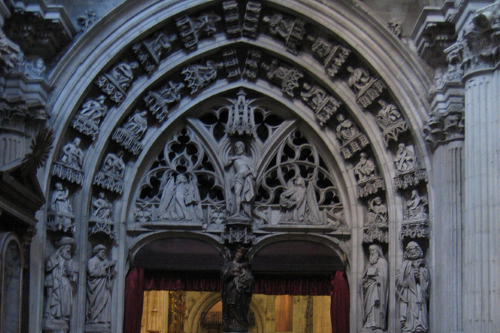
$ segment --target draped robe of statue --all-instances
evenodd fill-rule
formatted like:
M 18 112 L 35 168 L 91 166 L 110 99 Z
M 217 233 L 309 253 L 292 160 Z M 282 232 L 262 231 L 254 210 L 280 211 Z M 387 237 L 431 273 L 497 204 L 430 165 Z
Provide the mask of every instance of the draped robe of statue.
M 87 298 L 88 302 L 87 317 L 87 323 L 111 323 L 111 301 L 112 273 L 110 269 L 113 267 L 107 259 L 103 259 L 95 255 L 88 262 L 87 270 L 88 274 L 87 283 Z

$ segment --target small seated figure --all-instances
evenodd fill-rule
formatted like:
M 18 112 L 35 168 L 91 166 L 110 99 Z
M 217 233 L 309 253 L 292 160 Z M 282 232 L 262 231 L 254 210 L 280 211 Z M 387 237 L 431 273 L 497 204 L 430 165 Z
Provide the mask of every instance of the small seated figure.
M 84 154 L 82 150 L 79 146 L 81 141 L 77 136 L 72 142 L 66 144 L 62 149 L 61 157 L 60 158 L 60 162 L 74 169 L 81 170 L 83 163 Z
M 338 122 L 339 120 L 339 125 L 337 126 L 336 131 L 338 138 L 344 143 L 354 138 L 359 134 L 359 130 L 355 124 L 344 116 L 343 114 L 338 114 L 337 117 Z
M 358 177 L 358 183 L 364 182 L 371 179 L 376 176 L 375 175 L 375 171 L 376 169 L 375 164 L 371 158 L 368 158 L 368 156 L 366 153 L 362 152 L 360 155 L 360 161 L 359 161 L 354 168 L 354 172 Z
M 417 167 L 416 160 L 416 156 L 413 150 L 413 146 L 407 146 L 403 143 L 398 144 L 398 150 L 396 156 L 394 160 L 395 166 L 397 171 L 402 172 L 411 171 Z

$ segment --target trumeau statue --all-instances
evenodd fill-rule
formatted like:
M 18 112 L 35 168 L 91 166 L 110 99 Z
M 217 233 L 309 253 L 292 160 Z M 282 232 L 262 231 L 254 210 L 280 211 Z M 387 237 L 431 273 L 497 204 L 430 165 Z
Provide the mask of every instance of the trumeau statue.
M 230 155 L 228 162 L 224 165 L 228 171 L 227 176 L 229 177 L 230 191 L 231 195 L 229 199 L 227 197 L 227 208 L 230 213 L 230 218 L 243 219 L 249 219 L 253 216 L 252 211 L 255 194 L 255 169 L 253 159 L 245 154 L 245 143 L 238 141 L 234 145 L 234 155 Z
M 159 207 L 159 219 L 174 220 L 182 220 L 187 221 L 196 220 L 200 221 L 203 217 L 200 201 L 200 196 L 195 176 L 194 175 L 178 174 L 175 178 L 172 174 L 165 180 L 165 184 L 163 190 Z
M 51 255 L 46 258 L 45 267 L 46 274 L 45 278 L 46 298 L 46 305 L 44 313 L 44 330 L 59 332 L 67 332 L 69 328 L 68 324 L 72 315 L 72 309 L 73 289 L 78 277 L 78 268 L 77 263 L 73 261 L 72 257 L 76 247 L 75 241 L 71 238 L 67 237 L 63 237 L 57 244 L 58 249 Z
M 234 255 L 233 259 L 226 262 L 223 266 L 221 272 L 221 278 L 222 290 L 221 294 L 223 309 L 224 332 L 248 332 L 249 329 L 248 314 L 253 291 L 254 279 L 249 267 L 247 259 L 245 257 L 245 249 L 239 248 Z
M 410 241 L 407 246 L 404 255 L 405 259 L 396 274 L 396 294 L 400 309 L 400 319 L 402 332 L 415 333 L 419 332 L 423 333 L 428 332 L 429 328 L 428 321 L 428 302 L 430 291 L 430 274 L 423 257 L 424 255 L 422 250 L 416 242 Z
M 389 278 L 388 263 L 383 254 L 381 246 L 373 243 L 369 248 L 370 255 L 368 264 L 363 273 L 361 280 L 361 287 L 363 306 L 363 328 L 374 330 L 385 330 L 387 326 L 387 316 L 388 296 L 389 288 L 388 284 Z
M 86 326 L 93 324 L 94 328 L 101 326 L 99 331 L 109 331 L 109 325 L 111 321 L 111 293 L 113 284 L 114 270 L 116 265 L 116 261 L 109 261 L 106 257 L 106 246 L 99 244 L 93 248 L 93 256 L 88 260 L 87 271 L 87 301 Z

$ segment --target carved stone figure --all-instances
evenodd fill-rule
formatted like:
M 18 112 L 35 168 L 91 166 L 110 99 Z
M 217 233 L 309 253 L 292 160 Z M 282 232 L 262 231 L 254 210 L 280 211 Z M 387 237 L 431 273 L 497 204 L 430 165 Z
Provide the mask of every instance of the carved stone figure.
M 176 39 L 175 35 L 169 37 L 162 33 L 157 34 L 151 38 L 142 41 L 134 45 L 132 48 L 143 68 L 150 74 L 155 70 L 160 62 L 162 54 L 168 54 L 172 48 L 170 43 Z
M 380 111 L 377 113 L 376 120 L 379 126 L 383 132 L 383 137 L 387 147 L 390 140 L 398 141 L 398 136 L 403 132 L 407 131 L 408 125 L 406 121 L 402 117 L 396 106 L 381 99 L 378 102 L 382 107 Z
M 109 324 L 111 321 L 111 294 L 116 261 L 110 261 L 106 259 L 106 246 L 99 244 L 93 248 L 93 256 L 89 259 L 87 267 L 87 303 L 86 324 Z
M 124 151 L 120 151 L 116 154 L 112 153 L 108 153 L 103 163 L 101 170 L 97 174 L 94 180 L 93 185 L 99 185 L 104 188 L 121 194 L 123 191 L 123 181 L 125 169 L 125 164 L 123 160 Z
M 420 219 L 427 219 L 428 215 L 426 211 L 428 203 L 428 199 L 426 195 L 422 196 L 419 195 L 417 190 L 413 189 L 411 197 L 407 202 L 406 200 L 407 213 L 405 217 L 407 220 Z
M 396 288 L 397 298 L 400 308 L 400 319 L 402 332 L 409 332 L 413 333 L 420 332 L 428 332 L 429 328 L 428 321 L 428 302 L 430 291 L 430 274 L 423 256 L 423 252 L 419 245 L 414 241 L 410 241 L 407 246 L 404 255 L 404 260 L 400 268 L 396 274 Z
M 0 284 L 3 288 L 0 291 L 0 300 L 2 303 L 3 314 L 2 312 L 2 322 L 0 326 L 2 327 L 2 332 L 9 333 L 16 333 L 20 331 L 21 315 L 19 310 L 19 306 L 21 303 L 21 289 L 23 285 L 22 280 L 22 255 L 20 246 L 13 240 L 8 241 L 7 246 L 5 249 L 4 261 L 2 263 L 2 257 L 3 253 L 0 253 L 0 271 L 2 275 L 0 275 Z M 2 248 L 5 243 L 0 245 Z
M 382 199 L 380 197 L 376 197 L 370 201 L 369 206 L 368 219 L 366 223 L 366 225 L 374 225 L 383 226 L 387 225 L 387 206 L 382 203 Z
M 163 86 L 159 91 L 149 91 L 147 95 L 143 98 L 150 111 L 159 121 L 163 121 L 167 116 L 169 112 L 169 105 L 175 102 L 179 102 L 182 97 L 181 90 L 185 85 L 182 83 L 174 83 L 173 81 L 169 81 L 167 85 Z
M 398 145 L 398 150 L 396 156 L 394 160 L 395 166 L 397 171 L 402 173 L 413 170 L 417 167 L 417 163 L 416 156 L 413 150 L 413 145 L 406 146 L 403 142 Z
M 217 70 L 223 67 L 223 63 L 217 63 L 211 60 L 207 60 L 206 65 L 197 64 L 188 66 L 188 67 L 182 70 L 182 72 L 185 76 L 184 81 L 188 82 L 187 88 L 191 88 L 191 94 L 196 93 L 199 89 L 203 88 L 217 78 Z
M 247 53 L 247 56 L 245 60 L 245 66 L 242 75 L 243 76 L 248 78 L 254 80 L 257 78 L 259 67 L 260 62 L 262 54 L 259 50 L 254 49 L 250 49 Z
M 93 217 L 100 220 L 111 221 L 112 215 L 112 205 L 105 197 L 104 191 L 99 193 L 99 198 L 94 200 L 92 204 L 94 210 L 92 214 Z
M 270 34 L 274 36 L 278 36 L 285 40 L 285 43 L 288 51 L 296 55 L 298 52 L 297 50 L 300 46 L 306 32 L 305 27 L 305 23 L 302 19 L 292 18 L 288 19 L 284 18 L 282 14 L 275 14 L 273 15 L 264 17 L 263 21 L 269 24 L 269 28 Z
M 142 149 L 142 145 L 139 141 L 145 133 L 148 127 L 147 118 L 147 111 L 138 111 L 134 113 L 122 127 L 117 128 L 112 137 L 112 139 L 121 145 L 135 155 L 138 155 Z
M 81 140 L 77 137 L 71 142 L 66 144 L 62 149 L 61 157 L 59 161 L 64 164 L 74 169 L 81 170 L 83 163 L 84 154 L 81 148 L 79 147 Z
M 74 224 L 73 222 L 74 216 L 72 212 L 72 207 L 69 200 L 69 190 L 63 187 L 62 183 L 56 183 L 54 192 L 52 194 L 50 204 L 50 209 L 52 217 L 52 221 L 49 216 L 49 222 L 47 223 L 48 229 L 53 231 L 60 230 L 67 232 L 72 231 Z
M 134 69 L 138 68 L 139 64 L 137 62 L 125 63 L 127 62 L 122 62 L 112 68 L 113 69 L 109 72 L 99 76 L 96 83 L 101 89 L 105 93 L 110 96 L 110 99 L 117 103 L 121 103 L 126 97 L 125 93 L 128 89 L 132 82 L 134 78 Z
M 375 172 L 376 168 L 375 164 L 371 158 L 370 157 L 369 159 L 367 154 L 363 152 L 363 153 L 360 154 L 360 160 L 356 165 L 354 168 L 354 172 L 358 177 L 358 183 L 367 181 L 375 177 Z
M 228 161 L 225 166 L 227 168 L 231 168 L 233 172 L 230 181 L 230 186 L 232 194 L 232 199 L 227 206 L 230 213 L 230 217 L 235 218 L 243 218 L 247 219 L 252 217 L 252 208 L 255 195 L 255 170 L 252 158 L 245 154 L 245 144 L 241 141 L 239 141 L 234 144 L 234 149 L 235 155 L 230 156 Z
M 374 330 L 380 329 L 385 331 L 387 324 L 387 318 L 388 294 L 389 290 L 388 285 L 389 278 L 388 263 L 383 254 L 381 246 L 376 244 L 369 245 L 370 256 L 368 265 L 363 273 L 361 281 L 361 286 L 363 306 L 363 328 Z
M 357 136 L 360 133 L 359 130 L 355 124 L 344 116 L 343 114 L 339 114 L 337 117 L 338 122 L 339 120 L 339 125 L 337 126 L 336 131 L 338 138 L 344 143 L 347 141 L 351 140 Z
M 332 96 L 328 94 L 320 87 L 316 85 L 312 86 L 305 82 L 302 87 L 306 90 L 300 93 L 303 101 L 307 103 L 310 108 L 315 112 L 315 115 L 321 126 L 323 126 L 337 110 L 341 103 Z
M 160 218 L 171 220 L 185 220 L 189 221 L 194 220 L 202 220 L 203 217 L 200 202 L 200 197 L 195 177 L 191 175 L 190 179 L 184 174 L 178 174 L 176 179 L 172 176 L 167 180 L 162 193 L 159 209 Z
M 320 223 L 320 216 L 319 209 L 312 182 L 307 185 L 305 179 L 300 176 L 298 176 L 287 182 L 287 188 L 280 196 L 280 205 L 285 212 L 281 215 L 281 222 L 302 223 Z
M 313 53 L 317 55 L 322 61 L 327 73 L 330 77 L 334 78 L 340 69 L 344 64 L 351 52 L 351 50 L 339 45 L 335 45 L 324 38 L 320 37 L 315 38 L 309 35 L 308 40 L 313 42 L 311 49 Z
M 350 74 L 351 73 L 349 77 L 348 82 L 349 87 L 353 88 L 355 92 L 359 93 L 360 92 L 368 87 L 369 83 L 373 80 L 367 70 L 361 67 L 354 69 L 353 67 L 349 66 L 348 65 L 347 70 Z
M 248 332 L 249 328 L 248 316 L 253 290 L 254 279 L 245 256 L 245 249 L 239 248 L 236 252 L 233 259 L 228 261 L 222 266 L 221 277 L 222 290 L 221 294 L 223 309 L 224 332 Z
M 262 63 L 261 67 L 268 71 L 266 75 L 267 79 L 272 80 L 277 83 L 281 85 L 282 91 L 287 94 L 291 97 L 294 97 L 294 89 L 299 87 L 299 80 L 304 76 L 302 72 L 292 67 L 287 67 L 279 64 L 275 58 L 271 64 Z
M 176 25 L 179 32 L 180 39 L 186 48 L 191 50 L 196 48 L 200 37 L 204 35 L 209 36 L 213 35 L 217 30 L 216 24 L 222 19 L 218 15 L 211 13 L 209 14 L 202 14 L 195 20 L 187 16 L 183 16 L 177 19 L 176 20 Z
M 44 315 L 45 320 L 44 327 L 49 327 L 62 321 L 67 326 L 72 314 L 72 307 L 73 289 L 78 277 L 78 268 L 77 263 L 73 261 L 72 257 L 76 247 L 75 241 L 69 237 L 63 237 L 57 244 L 58 249 L 51 255 L 47 257 L 45 264 L 45 269 L 46 273 L 45 280 L 45 284 L 47 299 Z M 67 332 L 67 329 L 60 331 Z
M 94 100 L 92 99 L 87 100 L 82 106 L 82 108 L 79 113 L 76 115 L 71 124 L 75 129 L 84 134 L 92 136 L 92 138 L 94 141 L 99 131 L 99 126 L 101 119 L 105 117 L 107 113 L 107 107 L 104 103 L 106 99 L 106 96 L 101 95 Z

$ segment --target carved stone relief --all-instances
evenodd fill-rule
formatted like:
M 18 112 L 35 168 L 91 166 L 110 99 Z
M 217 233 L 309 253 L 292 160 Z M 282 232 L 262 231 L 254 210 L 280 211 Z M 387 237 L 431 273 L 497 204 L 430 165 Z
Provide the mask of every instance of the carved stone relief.
M 268 23 L 269 27 L 269 31 L 271 35 L 278 37 L 284 40 L 288 51 L 296 55 L 306 32 L 305 27 L 305 23 L 303 20 L 296 18 L 288 18 L 281 14 L 275 14 L 271 16 L 265 16 L 263 19 L 264 22 Z
M 281 85 L 282 91 L 291 97 L 294 97 L 294 89 L 299 88 L 299 80 L 304 76 L 301 71 L 294 68 L 279 64 L 278 60 L 274 59 L 271 64 L 263 63 L 261 65 L 262 68 L 267 71 L 266 75 L 267 79 L 271 80 L 277 84 Z
M 243 25 L 240 19 L 238 2 L 234 0 L 230 0 L 222 2 L 226 25 L 226 32 L 228 37 L 232 38 L 240 36 L 255 38 L 257 34 L 261 8 L 261 3 L 254 1 L 248 1 L 246 5 L 245 12 L 243 19 Z
M 352 121 L 348 119 L 342 114 L 338 114 L 337 119 L 339 124 L 336 129 L 337 138 L 342 142 L 341 150 L 342 154 L 345 159 L 349 159 L 353 157 L 356 153 L 360 151 L 370 144 L 365 134 L 361 133 L 356 125 Z
M 122 62 L 112 68 L 112 70 L 104 74 L 99 76 L 95 82 L 102 91 L 109 96 L 111 100 L 117 103 L 121 103 L 126 97 L 126 92 L 134 79 L 134 70 L 138 68 L 139 64 L 136 62 L 129 62 L 131 63 Z
M 227 50 L 223 50 L 222 54 L 224 67 L 226 68 L 227 76 L 228 79 L 235 79 L 240 78 L 241 74 L 239 66 L 239 62 L 236 50 L 234 49 L 225 49 Z
M 77 137 L 73 141 L 66 144 L 62 149 L 61 155 L 59 160 L 53 164 L 52 175 L 69 181 L 78 184 L 82 184 L 84 178 L 84 174 L 82 168 L 84 158 L 84 154 L 80 146 L 81 139 Z
M 46 299 L 43 324 L 43 331 L 48 332 L 61 332 L 65 333 L 69 331 L 69 323 L 72 316 L 72 303 L 74 288 L 78 278 L 78 264 L 73 259 L 73 254 L 76 248 L 76 243 L 71 237 L 62 237 L 57 244 L 57 250 L 45 259 L 45 279 Z
M 175 83 L 172 81 L 167 82 L 169 83 L 162 87 L 157 91 L 149 91 L 144 98 L 145 103 L 151 113 L 155 116 L 157 120 L 161 122 L 168 116 L 169 110 L 169 106 L 175 102 L 179 102 L 182 97 L 181 90 L 186 86 L 182 83 Z
M 408 126 L 407 122 L 403 119 L 401 114 L 395 105 L 381 99 L 378 101 L 382 108 L 376 115 L 376 121 L 383 133 L 383 136 L 386 147 L 388 146 L 390 141 L 392 140 L 397 142 L 400 134 L 408 130 Z
M 326 73 L 332 78 L 334 78 L 342 67 L 350 54 L 351 50 L 347 48 L 340 45 L 336 45 L 326 39 L 322 37 L 316 37 L 309 36 L 308 39 L 313 42 L 311 49 L 315 56 L 321 60 L 325 69 Z
M 91 226 L 89 228 L 89 233 L 90 235 L 99 233 L 103 233 L 107 235 L 111 238 L 117 238 L 114 229 L 114 224 L 112 218 L 113 211 L 113 207 L 112 203 L 107 200 L 104 192 L 100 192 L 99 197 L 92 200 L 92 211 L 89 220 Z
M 204 36 L 210 36 L 217 32 L 217 25 L 221 18 L 215 14 L 212 13 L 208 14 L 203 14 L 194 19 L 188 16 L 183 16 L 176 19 L 176 24 L 181 41 L 185 48 L 192 50 L 196 49 L 200 38 Z
M 100 244 L 94 247 L 92 257 L 88 260 L 87 267 L 87 306 L 85 331 L 92 332 L 110 332 L 112 294 L 113 280 L 115 273 L 115 267 L 117 262 L 108 260 L 106 255 L 107 249 L 104 245 Z
M 257 78 L 261 57 L 262 55 L 260 51 L 253 49 L 248 50 L 248 51 L 243 72 L 242 75 L 247 78 L 254 80 Z
M 376 166 L 372 158 L 365 153 L 363 151 L 360 155 L 360 160 L 354 167 L 354 174 L 356 175 L 358 184 L 357 193 L 358 197 L 365 197 L 369 195 L 377 193 L 380 190 L 384 190 L 384 183 L 382 178 L 377 176 L 376 170 Z
M 350 74 L 349 78 L 347 82 L 349 86 L 356 94 L 356 100 L 361 106 L 365 108 L 372 104 L 382 93 L 386 89 L 385 85 L 382 80 L 372 77 L 369 72 L 363 67 L 354 68 L 348 65 L 347 70 Z
M 425 261 L 423 252 L 420 246 L 414 241 L 410 241 L 407 246 L 404 255 L 404 260 L 396 274 L 396 297 L 399 304 L 401 328 L 403 332 L 428 332 L 429 328 L 428 315 L 428 303 L 430 292 L 430 273 Z
M 256 128 L 254 114 L 254 110 L 255 106 L 252 105 L 253 100 L 248 100 L 245 98 L 246 94 L 243 90 L 240 90 L 237 95 L 239 96 L 235 100 L 231 99 L 232 105 L 229 106 L 229 115 L 225 131 L 229 136 L 240 135 L 252 136 L 256 135 Z
M 116 192 L 120 194 L 123 192 L 123 181 L 125 169 L 125 164 L 123 160 L 124 151 L 119 151 L 117 154 L 109 153 L 104 160 L 103 164 L 100 170 L 95 177 L 93 183 L 94 185 L 98 185 L 105 189 Z
M 107 115 L 108 109 L 104 102 L 105 102 L 106 98 L 103 94 L 95 99 L 89 99 L 83 104 L 81 109 L 77 115 L 76 114 L 71 123 L 71 126 L 81 133 L 92 137 L 92 140 L 95 140 L 99 132 L 99 126 L 102 119 Z
M 132 49 L 135 54 L 141 65 L 146 71 L 148 74 L 152 74 L 156 69 L 160 63 L 161 57 L 167 54 L 171 51 L 172 47 L 170 43 L 176 40 L 178 38 L 174 35 L 170 36 L 166 36 L 163 32 L 159 32 L 161 33 L 156 34 L 150 38 L 144 40 L 134 45 Z
M 91 9 L 84 11 L 84 15 L 82 15 L 77 18 L 77 22 L 80 27 L 81 27 L 81 31 L 84 32 L 88 30 L 97 20 L 97 15 L 95 11 Z
M 146 115 L 147 117 L 147 111 L 139 111 L 137 110 L 135 114 L 133 114 L 123 126 L 116 129 L 112 137 L 113 140 L 135 155 L 137 155 L 141 152 L 143 147 L 140 141 L 147 129 L 148 125 Z
M 414 239 L 417 238 L 428 238 L 430 235 L 430 230 L 428 216 L 428 199 L 427 195 L 419 195 L 418 191 L 415 188 L 411 193 L 411 197 L 406 201 L 404 209 L 404 218 L 399 238 L 403 239 L 406 237 Z
M 191 65 L 182 70 L 182 74 L 185 75 L 184 81 L 188 82 L 186 87 L 191 88 L 191 94 L 196 93 L 199 89 L 203 88 L 209 84 L 217 78 L 217 71 L 223 67 L 223 63 L 217 63 L 211 60 L 207 60 L 205 65 L 199 64 Z
M 69 199 L 69 190 L 60 183 L 55 183 L 55 189 L 52 193 L 50 200 L 50 207 L 47 214 L 48 216 L 47 229 L 51 231 L 60 231 L 72 233 L 74 232 L 74 226 L 75 226 L 72 206 Z
M 315 85 L 313 86 L 307 83 L 303 83 L 303 87 L 305 91 L 301 92 L 302 99 L 315 113 L 316 118 L 322 127 L 337 111 L 337 110 L 342 103 L 340 102 L 332 96 L 328 94 L 320 87 Z
M 384 243 L 388 243 L 388 227 L 387 206 L 382 203 L 382 199 L 380 197 L 376 197 L 369 201 L 369 209 L 367 217 L 363 230 L 363 242 L 367 243 L 371 243 L 375 240 L 377 240 Z
M 395 187 L 398 189 L 405 189 L 411 186 L 415 186 L 421 181 L 427 181 L 427 174 L 425 169 L 419 167 L 416 154 L 414 151 L 413 145 L 406 146 L 404 143 L 400 143 L 394 160 L 397 175 L 394 179 L 395 183 Z

